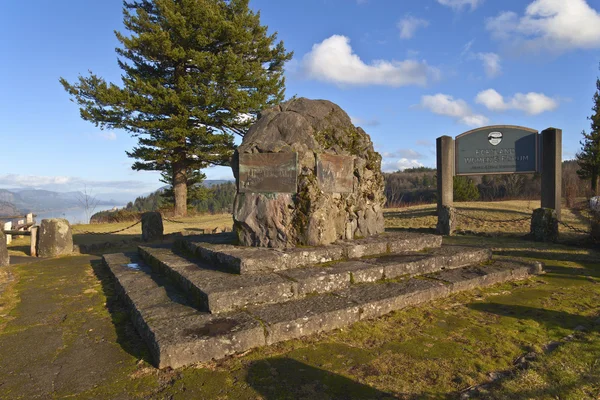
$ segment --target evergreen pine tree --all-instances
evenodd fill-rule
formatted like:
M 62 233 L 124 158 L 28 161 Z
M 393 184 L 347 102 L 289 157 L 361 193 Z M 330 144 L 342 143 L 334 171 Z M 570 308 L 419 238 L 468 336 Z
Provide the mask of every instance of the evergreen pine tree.
M 284 93 L 283 66 L 293 55 L 286 52 L 282 42 L 275 43 L 277 34 L 268 35 L 266 26 L 260 25 L 260 13 L 255 13 L 248 8 L 248 0 L 126 0 L 123 4 L 124 24 L 131 36 L 115 32 L 122 47 L 115 49 L 119 57 L 118 64 L 123 71 L 121 85 L 110 83 L 92 73 L 72 84 L 61 78 L 61 82 L 65 89 L 79 105 L 82 118 L 104 129 L 124 129 L 138 138 L 138 145 L 127 155 L 137 160 L 131 167 L 136 170 L 154 170 L 169 174 L 168 179 L 173 188 L 176 216 L 187 215 L 187 181 L 196 179 L 200 170 L 211 165 L 227 165 L 234 149 L 234 134 L 243 136 L 259 110 L 283 101 Z
M 596 91 L 593 97 L 594 104 L 592 108 L 594 114 L 588 118 L 591 122 L 591 128 L 590 133 L 582 132 L 584 138 L 580 143 L 582 146 L 581 152 L 576 154 L 576 159 L 579 166 L 577 173 L 581 179 L 587 180 L 591 180 L 591 191 L 593 196 L 598 195 L 598 180 L 600 176 L 600 79 L 596 80 Z

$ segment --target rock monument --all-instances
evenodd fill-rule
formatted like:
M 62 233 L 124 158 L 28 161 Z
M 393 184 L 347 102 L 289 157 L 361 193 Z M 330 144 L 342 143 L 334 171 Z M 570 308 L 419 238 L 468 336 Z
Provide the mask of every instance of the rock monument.
M 368 134 L 362 129 L 353 125 L 349 116 L 337 105 L 327 100 L 294 99 L 262 112 L 257 121 L 245 136 L 234 156 L 233 167 L 238 189 L 234 204 L 234 228 L 241 246 L 287 248 L 302 245 L 316 246 L 329 244 L 336 241 L 367 237 L 384 231 L 383 207 L 385 200 L 383 192 L 384 182 L 381 170 L 381 157 L 375 150 Z

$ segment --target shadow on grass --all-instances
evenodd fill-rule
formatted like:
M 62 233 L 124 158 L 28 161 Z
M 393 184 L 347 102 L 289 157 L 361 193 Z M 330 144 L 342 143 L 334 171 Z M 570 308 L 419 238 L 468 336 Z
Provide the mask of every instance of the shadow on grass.
M 456 207 L 459 211 L 464 213 L 473 212 L 481 212 L 487 214 L 493 213 L 506 214 L 516 214 L 520 216 L 526 217 L 527 216 L 531 216 L 533 211 L 522 211 L 506 209 L 482 208 L 460 207 Z
M 419 233 L 436 234 L 436 232 L 435 228 L 418 228 L 396 227 L 386 227 L 385 230 L 387 232 L 414 232 Z
M 468 308 L 478 311 L 490 313 L 502 316 L 515 318 L 525 320 L 533 320 L 550 329 L 558 328 L 573 329 L 580 325 L 585 326 L 594 322 L 588 317 L 564 312 L 520 305 L 495 303 L 490 302 L 486 303 L 472 303 L 467 305 Z
M 256 361 L 249 365 L 246 382 L 259 393 L 265 400 L 286 399 L 393 399 L 397 397 L 360 383 L 346 377 L 311 366 L 290 358 L 273 358 Z M 414 398 L 423 398 L 423 395 Z
M 547 250 L 553 249 L 551 245 L 544 249 L 533 249 L 529 248 L 516 250 L 499 250 L 494 252 L 494 254 L 501 256 L 519 257 L 534 258 L 542 260 L 565 261 L 574 261 L 588 263 L 596 263 L 600 269 L 600 252 L 591 250 L 588 254 L 576 254 L 565 252 L 548 252 Z
M 387 218 L 405 219 L 410 218 L 417 218 L 429 216 L 437 216 L 437 210 L 429 210 L 425 209 L 423 210 L 417 210 L 395 211 L 387 211 L 389 212 L 384 211 L 384 217 Z
M 101 260 L 92 260 L 91 265 L 95 275 L 101 283 L 103 292 L 106 297 L 106 307 L 109 313 L 117 335 L 117 343 L 128 353 L 136 358 L 141 359 L 152 365 L 150 354 L 144 342 L 137 332 L 131 320 L 126 306 L 116 295 L 114 280 Z

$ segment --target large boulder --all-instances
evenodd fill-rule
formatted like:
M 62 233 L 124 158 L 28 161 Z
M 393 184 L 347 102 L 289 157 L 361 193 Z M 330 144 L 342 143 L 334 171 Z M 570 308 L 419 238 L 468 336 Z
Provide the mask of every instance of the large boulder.
M 9 265 L 9 256 L 7 248 L 6 237 L 2 230 L 0 230 L 0 267 L 7 266 Z
M 43 219 L 39 228 L 38 249 L 38 257 L 54 257 L 64 255 L 72 254 L 73 250 L 73 242 L 71 226 L 66 219 Z
M 241 245 L 280 248 L 302 245 L 326 245 L 341 239 L 361 238 L 384 232 L 383 206 L 385 201 L 383 192 L 384 182 L 381 170 L 381 157 L 375 150 L 368 134 L 361 128 L 353 125 L 348 115 L 337 105 L 329 101 L 298 98 L 262 112 L 257 122 L 252 126 L 235 153 L 232 165 L 239 189 L 240 172 L 239 167 L 240 154 L 276 153 L 297 153 L 297 189 L 295 193 L 237 193 L 234 205 L 234 229 Z M 317 175 L 317 159 L 324 155 L 351 156 L 354 160 L 346 179 L 351 187 L 349 192 L 324 187 Z

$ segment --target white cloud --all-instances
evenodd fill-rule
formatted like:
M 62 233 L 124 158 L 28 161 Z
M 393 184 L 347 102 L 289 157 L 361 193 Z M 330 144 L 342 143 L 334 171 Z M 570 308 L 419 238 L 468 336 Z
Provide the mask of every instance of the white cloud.
M 410 15 L 407 15 L 398 22 L 397 26 L 400 31 L 400 39 L 409 39 L 413 37 L 418 29 L 422 27 L 426 27 L 429 26 L 429 21 L 415 17 Z
M 478 93 L 476 99 L 476 103 L 484 105 L 487 108 L 492 111 L 504 111 L 508 109 L 508 106 L 505 102 L 503 96 L 493 89 L 489 89 Z
M 489 89 L 479 93 L 476 98 L 476 102 L 483 105 L 493 111 L 505 111 L 510 109 L 519 110 L 531 115 L 537 115 L 549 111 L 555 110 L 558 106 L 558 101 L 547 96 L 542 93 L 529 92 L 525 94 L 521 93 L 515 94 L 512 98 L 505 100 L 503 96 L 494 89 Z
M 471 10 L 473 10 L 483 3 L 483 0 L 436 0 L 439 4 L 450 7 L 455 10 L 459 11 L 466 6 L 470 6 Z
M 334 35 L 322 42 L 314 45 L 311 51 L 304 56 L 303 61 L 304 70 L 308 77 L 323 81 L 332 82 L 341 85 L 381 85 L 397 87 L 408 85 L 426 85 L 430 79 L 439 79 L 439 69 L 428 66 L 426 62 L 420 62 L 412 60 L 398 61 L 375 60 L 371 64 L 367 64 L 354 53 L 351 47 L 349 38 L 341 35 Z
M 465 101 L 461 99 L 455 99 L 451 96 L 444 94 L 423 96 L 421 100 L 421 106 L 436 114 L 452 117 L 462 124 L 477 127 L 486 125 L 489 121 L 485 116 L 474 113 Z
M 461 52 L 461 57 L 463 57 L 468 54 L 470 54 L 471 49 L 474 43 L 475 43 L 475 39 L 472 39 L 463 46 L 463 50 Z
M 495 53 L 478 53 L 477 58 L 483 62 L 484 69 L 487 76 L 491 78 L 496 77 L 501 74 L 500 56 Z
M 84 179 L 79 177 L 59 176 L 42 176 L 11 174 L 0 175 L 0 187 L 13 188 L 34 188 L 61 191 L 78 190 L 84 186 L 99 188 L 104 188 L 117 189 L 123 191 L 127 191 L 138 190 L 147 186 L 146 183 L 139 181 L 97 181 Z
M 112 141 L 116 140 L 117 137 L 115 133 L 111 131 L 107 132 L 103 132 L 99 134 L 100 138 L 101 138 L 105 140 Z
M 386 161 L 382 163 L 382 171 L 387 172 L 395 172 L 399 170 L 402 171 L 408 168 L 422 167 L 425 165 L 417 160 L 413 160 L 404 158 L 403 159 Z
M 527 6 L 524 16 L 520 16 L 514 12 L 504 12 L 493 18 L 487 19 L 486 26 L 494 38 L 508 41 L 527 50 L 544 50 L 557 51 L 580 48 L 587 49 L 600 47 L 600 14 L 596 10 L 589 6 L 586 0 L 535 0 Z

